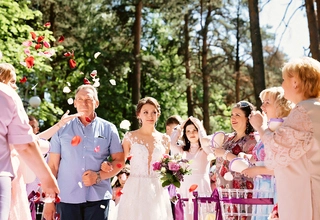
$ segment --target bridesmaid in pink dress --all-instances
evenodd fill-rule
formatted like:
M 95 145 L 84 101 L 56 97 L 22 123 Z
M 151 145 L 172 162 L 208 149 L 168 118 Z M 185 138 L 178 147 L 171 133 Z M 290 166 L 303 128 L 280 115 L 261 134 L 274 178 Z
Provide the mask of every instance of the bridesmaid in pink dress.
M 279 216 L 281 220 L 320 220 L 320 116 L 320 64 L 318 61 L 308 57 L 304 57 L 291 61 L 284 66 L 282 70 L 283 81 L 282 86 L 284 90 L 285 98 L 291 101 L 296 105 L 283 123 L 275 132 L 271 132 L 268 128 L 266 122 L 260 112 L 253 112 L 250 121 L 253 126 L 257 129 L 265 146 L 266 156 L 265 165 L 271 169 L 274 169 L 278 199 L 278 206 Z
M 192 185 L 197 185 L 196 191 L 198 192 L 199 196 L 211 196 L 212 192 L 210 182 L 209 170 L 210 168 L 210 160 L 208 160 L 208 155 L 211 154 L 213 155 L 211 150 L 209 146 L 201 143 L 201 138 L 205 137 L 206 133 L 201 122 L 198 119 L 191 116 L 178 128 L 178 132 L 173 132 L 172 136 L 171 147 L 171 151 L 172 155 L 181 154 L 183 158 L 193 162 L 191 162 L 190 166 L 192 173 L 191 175 L 185 175 L 184 180 L 181 184 L 181 187 L 176 190 L 181 196 L 183 198 L 193 198 L 192 193 L 188 191 Z M 187 204 L 184 208 L 184 220 L 193 220 L 193 212 L 192 208 L 193 204 Z M 179 146 L 177 138 L 181 135 L 176 134 L 183 130 L 183 138 L 182 136 L 183 144 Z

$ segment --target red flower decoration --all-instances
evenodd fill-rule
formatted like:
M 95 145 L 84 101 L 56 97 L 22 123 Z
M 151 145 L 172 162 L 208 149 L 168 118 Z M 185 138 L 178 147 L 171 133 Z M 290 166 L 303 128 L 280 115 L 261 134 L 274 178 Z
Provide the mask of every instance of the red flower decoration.
M 115 165 L 118 167 L 119 168 L 123 167 L 122 166 L 122 164 L 119 163 Z
M 60 36 L 58 40 L 59 43 L 62 43 L 64 40 L 64 36 Z
M 253 183 L 250 181 L 246 181 L 246 185 L 247 189 L 253 189 Z
M 247 194 L 247 198 L 253 198 L 253 194 L 250 192 L 248 193 Z
M 32 68 L 34 65 L 34 57 L 30 56 L 29 56 L 25 58 L 25 60 L 27 68 Z
M 50 27 L 51 25 L 51 23 L 49 22 L 47 22 L 43 25 L 46 27 Z
M 197 184 L 192 184 L 189 189 L 189 192 L 192 192 L 196 190 L 198 186 Z
M 91 84 L 89 80 L 86 78 L 84 78 L 83 83 L 87 85 Z
M 81 137 L 76 135 L 76 136 L 73 137 L 71 141 L 71 145 L 73 146 L 77 146 L 81 141 Z
M 25 84 L 23 83 L 27 82 L 27 77 L 25 75 L 21 80 L 20 78 L 20 83 Z
M 232 148 L 232 150 L 233 154 L 238 155 L 241 151 L 242 153 L 242 151 L 241 147 L 237 144 L 236 146 Z
M 91 119 L 90 118 L 86 116 L 85 119 L 86 121 L 90 123 L 91 121 Z
M 41 44 L 36 44 L 35 47 L 36 50 L 40 49 L 42 46 Z
M 76 67 L 76 63 L 75 60 L 71 59 L 69 61 L 69 66 L 72 70 L 73 69 Z
M 34 32 L 30 32 L 30 33 L 32 37 L 32 39 L 34 39 L 35 41 L 36 37 L 36 34 Z
M 38 44 L 39 43 L 43 41 L 45 37 L 43 36 L 39 36 L 37 40 Z

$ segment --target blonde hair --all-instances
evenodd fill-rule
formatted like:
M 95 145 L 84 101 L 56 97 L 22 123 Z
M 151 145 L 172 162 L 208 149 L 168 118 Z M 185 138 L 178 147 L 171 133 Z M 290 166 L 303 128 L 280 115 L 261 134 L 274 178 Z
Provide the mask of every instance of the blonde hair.
M 6 63 L 0 63 L 0 82 L 7 84 L 8 84 L 8 83 L 12 78 L 15 74 L 15 69 L 12 64 Z
M 94 97 L 93 97 L 96 101 L 100 101 L 98 99 L 98 93 L 95 87 L 91 85 L 83 85 L 79 86 L 75 92 L 75 97 L 79 91 L 82 90 L 87 89 L 93 91 Z
M 320 97 L 320 62 L 312 58 L 308 57 L 304 57 L 302 58 L 296 59 L 286 63 L 282 69 L 282 74 L 283 76 L 287 76 L 290 78 L 295 77 L 299 80 L 299 84 L 300 90 L 306 98 L 311 98 Z
M 282 118 L 288 116 L 292 108 L 292 103 L 285 98 L 284 95 L 284 91 L 282 87 L 272 87 L 262 91 L 259 96 L 262 102 L 267 97 L 268 97 L 274 100 L 274 103 L 276 107 L 276 117 L 278 118 Z

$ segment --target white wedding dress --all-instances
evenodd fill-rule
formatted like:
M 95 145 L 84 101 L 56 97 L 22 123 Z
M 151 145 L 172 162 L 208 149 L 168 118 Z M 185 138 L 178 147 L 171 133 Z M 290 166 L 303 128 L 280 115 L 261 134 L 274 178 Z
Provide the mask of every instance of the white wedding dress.
M 148 160 L 149 153 L 146 145 L 129 131 L 124 138 L 130 140 L 131 146 L 130 155 L 132 155 L 130 162 L 130 175 L 127 180 L 122 191 L 123 193 L 120 198 L 117 217 L 118 220 L 172 220 L 172 212 L 167 188 L 163 188 L 160 181 L 159 174 L 153 171 L 153 163 L 160 160 L 165 152 L 165 148 L 163 144 L 163 140 L 155 140 L 155 146 L 150 159 L 150 164 Z

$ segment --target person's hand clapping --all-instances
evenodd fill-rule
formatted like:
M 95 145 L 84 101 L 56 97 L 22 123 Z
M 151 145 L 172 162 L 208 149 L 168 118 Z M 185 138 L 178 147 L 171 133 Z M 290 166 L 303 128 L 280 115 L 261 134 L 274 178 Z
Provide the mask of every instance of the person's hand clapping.
M 260 111 L 252 111 L 249 117 L 249 121 L 253 128 L 257 130 L 258 130 L 258 128 L 262 127 L 262 126 L 264 122 L 264 117 Z

